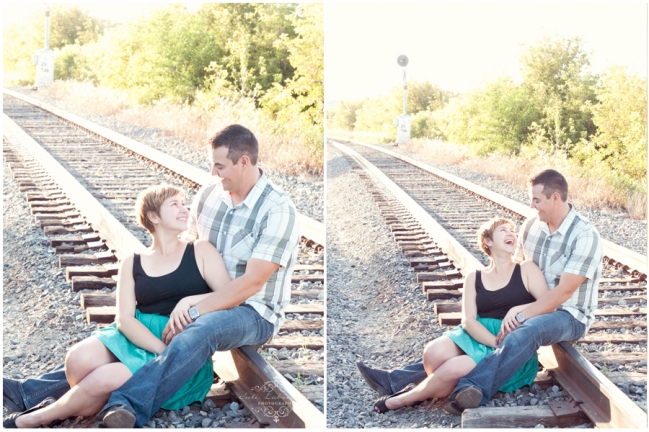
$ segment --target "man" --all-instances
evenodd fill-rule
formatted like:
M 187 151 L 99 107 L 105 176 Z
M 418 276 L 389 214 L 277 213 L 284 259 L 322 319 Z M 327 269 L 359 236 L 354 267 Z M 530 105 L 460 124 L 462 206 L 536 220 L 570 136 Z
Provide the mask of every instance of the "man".
M 212 175 L 220 178 L 220 182 L 203 187 L 192 204 L 189 227 L 185 235 L 186 240 L 208 239 L 221 253 L 232 280 L 229 284 L 187 311 L 185 329 L 171 329 L 169 323 L 162 336 L 168 346 L 162 354 L 144 366 L 111 396 L 100 416 L 106 427 L 125 428 L 144 425 L 166 400 L 174 394 L 215 351 L 225 351 L 246 345 L 261 345 L 277 333 L 284 320 L 284 310 L 290 301 L 290 279 L 297 256 L 299 237 L 296 209 L 288 197 L 274 186 L 257 166 L 258 142 L 250 130 L 238 125 L 231 125 L 220 131 L 211 138 Z M 61 368 L 38 379 L 3 384 L 3 394 L 6 406 L 12 404 L 19 408 L 29 408 L 48 396 L 59 396 L 69 389 Z
M 563 341 L 574 341 L 583 336 L 594 321 L 594 312 L 597 306 L 597 287 L 601 276 L 602 248 L 598 232 L 589 222 L 577 213 L 567 201 L 569 187 L 564 177 L 555 170 L 545 170 L 530 179 L 530 191 L 531 207 L 537 211 L 537 215 L 526 220 L 521 229 L 515 254 L 517 260 L 532 259 L 543 271 L 550 290 L 547 294 L 531 304 L 512 321 L 503 324 L 503 331 L 498 336 L 498 348 L 482 360 L 466 377 L 462 378 L 449 398 L 446 408 L 448 412 L 458 415 L 466 408 L 474 408 L 486 403 L 498 390 L 537 350 L 542 345 L 550 345 Z M 426 376 L 421 360 L 402 369 L 388 372 L 370 368 L 359 361 L 357 365 L 362 375 L 371 387 L 383 395 L 397 392 L 411 382 L 420 383 Z

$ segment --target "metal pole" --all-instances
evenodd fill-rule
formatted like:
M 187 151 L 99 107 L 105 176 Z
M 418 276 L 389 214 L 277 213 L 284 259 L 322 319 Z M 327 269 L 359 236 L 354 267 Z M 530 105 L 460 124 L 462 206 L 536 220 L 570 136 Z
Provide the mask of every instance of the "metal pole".
M 44 48 L 46 51 L 49 50 L 49 39 L 50 19 L 50 5 L 46 3 L 45 24 L 45 44 Z
M 404 66 L 403 71 L 404 90 L 404 94 L 403 98 L 404 102 L 403 109 L 403 115 L 407 115 L 407 80 L 406 69 Z

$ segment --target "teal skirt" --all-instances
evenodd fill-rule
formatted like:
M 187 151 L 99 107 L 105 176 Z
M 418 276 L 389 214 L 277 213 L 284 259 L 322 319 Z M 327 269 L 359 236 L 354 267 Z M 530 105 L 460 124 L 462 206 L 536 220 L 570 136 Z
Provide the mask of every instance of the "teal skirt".
M 147 363 L 157 357 L 157 354 L 149 352 L 137 346 L 131 342 L 116 328 L 116 324 L 114 323 L 109 326 L 93 332 L 92 336 L 96 337 L 134 374 Z M 180 409 L 195 402 L 202 403 L 210 389 L 214 378 L 212 361 L 211 357 L 169 400 L 162 405 L 162 409 L 171 410 Z M 135 318 L 151 331 L 156 337 L 162 340 L 162 333 L 170 317 L 154 314 L 144 314 L 136 309 Z
M 443 333 L 448 337 L 461 349 L 478 364 L 481 360 L 489 354 L 495 349 L 482 344 L 473 339 L 469 334 L 465 332 L 461 325 Z M 509 392 L 514 391 L 524 386 L 531 386 L 538 372 L 538 357 L 536 352 L 533 357 L 524 364 L 499 390 L 502 392 Z M 477 320 L 495 336 L 497 335 L 500 330 L 502 320 L 493 318 L 482 318 L 478 316 Z

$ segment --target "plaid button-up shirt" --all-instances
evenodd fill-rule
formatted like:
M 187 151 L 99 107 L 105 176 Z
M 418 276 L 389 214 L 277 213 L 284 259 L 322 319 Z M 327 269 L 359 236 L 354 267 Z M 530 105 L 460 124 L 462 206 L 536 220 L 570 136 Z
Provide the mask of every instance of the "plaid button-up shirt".
M 602 271 L 603 252 L 599 234 L 593 225 L 572 208 L 560 226 L 554 233 L 550 234 L 547 223 L 543 222 L 536 216 L 527 219 L 521 228 L 515 255 L 516 260 L 530 259 L 539 266 L 543 273 L 550 289 L 555 288 L 559 283 L 561 275 L 565 272 L 586 277 L 584 281 L 567 301 L 558 307 L 569 312 L 588 329 L 595 319 L 594 312 L 597 307 L 599 281 Z
M 297 248 L 300 239 L 296 208 L 284 192 L 276 188 L 262 171 L 261 177 L 244 200 L 234 207 L 229 192 L 224 190 L 219 180 L 202 188 L 196 196 L 191 207 L 188 228 L 184 235 L 185 240 L 191 241 L 197 238 L 209 240 L 221 254 L 229 274 L 232 279 L 242 276 L 245 272 L 248 259 L 255 258 L 275 263 L 280 265 L 260 291 L 243 303 L 250 305 L 263 317 L 275 326 L 276 334 L 285 320 L 284 310 L 290 301 L 292 272 L 297 259 Z

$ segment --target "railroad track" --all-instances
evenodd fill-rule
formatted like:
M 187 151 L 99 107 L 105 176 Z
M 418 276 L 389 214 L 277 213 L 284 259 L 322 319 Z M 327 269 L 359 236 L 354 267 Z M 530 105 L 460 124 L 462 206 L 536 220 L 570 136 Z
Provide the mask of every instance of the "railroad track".
M 546 370 L 536 378 L 540 386 L 552 385 L 547 378 L 555 379 L 579 406 L 564 402 L 543 407 L 487 408 L 466 411 L 463 415 L 463 427 L 502 427 L 502 419 L 508 417 L 511 427 L 557 426 L 576 425 L 589 420 L 598 427 L 647 427 L 647 414 L 632 399 L 646 401 L 646 278 L 647 260 L 641 255 L 605 240 L 604 270 L 599 289 L 599 306 L 596 312 L 596 320 L 588 334 L 574 345 L 563 343 L 540 349 L 540 361 Z M 532 213 L 526 206 L 463 180 L 377 146 L 330 139 L 329 143 L 341 150 L 360 177 L 364 179 L 394 237 L 414 270 L 428 301 L 435 301 L 434 310 L 441 325 L 456 326 L 461 320 L 461 291 L 463 276 L 472 270 L 483 268 L 486 261 L 475 243 L 475 234 L 481 223 L 497 215 L 505 215 L 520 222 Z M 634 372 L 627 371 L 627 365 L 636 365 Z
M 128 253 L 142 251 L 150 242 L 150 236 L 135 223 L 133 208 L 138 193 L 147 186 L 164 182 L 184 188 L 189 202 L 200 186 L 212 180 L 209 174 L 184 162 L 102 127 L 17 93 L 4 90 L 3 154 L 30 205 L 35 221 L 49 239 L 50 245 L 60 255 L 59 262 L 73 291 L 78 292 L 87 322 L 112 323 L 115 313 L 115 290 L 118 261 Z M 221 381 L 215 383 L 208 397 L 220 404 L 232 397 L 232 392 L 250 410 L 257 426 L 284 427 L 323 427 L 324 373 L 324 228 L 320 222 L 298 215 L 302 234 L 297 264 L 292 279 L 292 299 L 287 311 L 287 319 L 278 336 L 261 348 L 246 347 L 214 355 L 214 370 Z

